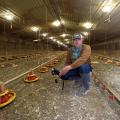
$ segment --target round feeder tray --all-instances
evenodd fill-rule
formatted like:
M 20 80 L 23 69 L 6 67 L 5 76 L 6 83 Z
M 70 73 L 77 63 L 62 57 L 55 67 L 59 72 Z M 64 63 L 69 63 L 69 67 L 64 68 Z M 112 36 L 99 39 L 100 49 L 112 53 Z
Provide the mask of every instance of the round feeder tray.
M 116 62 L 116 65 L 120 67 L 120 62 Z
M 108 58 L 107 63 L 113 63 L 113 61 L 109 59 Z
M 48 72 L 48 68 L 46 67 L 41 67 L 39 71 L 41 73 L 43 73 Z
M 24 81 L 29 83 L 34 82 L 40 80 L 37 78 L 33 80 L 24 79 Z
M 24 80 L 24 81 L 29 83 L 34 82 L 39 80 L 38 77 L 37 77 L 33 74 L 34 75 L 27 76 Z
M 47 67 L 54 67 L 56 65 L 52 64 L 48 64 Z
M 53 61 L 53 64 L 57 64 L 59 62 Z
M 58 63 L 57 62 L 53 62 L 54 65 Z
M 49 71 L 47 70 L 43 70 L 45 71 L 40 71 L 40 73 L 45 73 Z
M 60 61 L 58 60 L 54 60 L 53 63 L 56 64 Z
M 0 94 L 0 108 L 4 107 L 5 106 L 12 102 L 16 97 L 16 93 L 11 90 L 6 90 L 5 92 Z
M 14 68 L 18 66 L 17 64 L 12 64 L 12 68 L 13 66 Z
M 0 93 L 0 97 L 3 96 L 8 93 L 8 90 L 6 90 L 2 93 Z

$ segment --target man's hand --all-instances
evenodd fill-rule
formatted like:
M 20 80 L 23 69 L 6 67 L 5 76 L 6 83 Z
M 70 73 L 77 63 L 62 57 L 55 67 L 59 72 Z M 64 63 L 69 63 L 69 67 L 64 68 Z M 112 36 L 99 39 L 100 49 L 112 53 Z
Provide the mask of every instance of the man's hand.
M 68 71 L 72 69 L 73 68 L 69 65 L 67 66 L 66 66 L 60 71 L 59 76 L 65 75 Z

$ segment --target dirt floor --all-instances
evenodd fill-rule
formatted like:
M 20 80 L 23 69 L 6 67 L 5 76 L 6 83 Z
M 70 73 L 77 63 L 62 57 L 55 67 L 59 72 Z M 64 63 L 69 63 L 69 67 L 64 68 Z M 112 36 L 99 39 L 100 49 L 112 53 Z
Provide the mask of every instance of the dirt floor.
M 46 73 L 42 74 L 37 70 L 36 69 L 35 73 L 39 78 L 41 77 L 42 79 L 36 82 L 32 83 L 24 83 L 23 80 L 25 76 L 7 85 L 7 88 L 14 90 L 16 92 L 17 96 L 14 102 L 13 102 L 9 105 L 1 109 L 0 110 L 0 120 L 119 120 L 120 118 L 120 105 L 115 101 L 109 101 L 107 97 L 108 93 L 103 93 L 99 88 L 94 82 L 95 81 L 91 80 L 90 85 L 90 91 L 88 95 L 84 96 L 82 94 L 80 90 L 80 86 L 79 83 L 75 85 L 75 81 L 65 81 L 65 88 L 63 91 L 61 88 L 61 82 L 63 82 L 59 79 L 58 83 L 56 84 L 54 80 L 55 78 L 51 75 L 50 70 Z M 60 61 L 62 62 L 56 66 L 56 67 L 60 69 L 63 65 L 64 61 Z

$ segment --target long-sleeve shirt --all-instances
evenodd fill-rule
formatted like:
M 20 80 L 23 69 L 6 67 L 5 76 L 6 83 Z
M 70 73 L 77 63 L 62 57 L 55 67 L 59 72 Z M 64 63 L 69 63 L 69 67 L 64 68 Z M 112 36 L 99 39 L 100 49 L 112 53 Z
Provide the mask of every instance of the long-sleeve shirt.
M 67 56 L 66 60 L 65 65 L 71 65 L 71 66 L 73 69 L 78 67 L 83 64 L 88 64 L 86 63 L 90 64 L 91 60 L 90 62 L 91 51 L 91 47 L 89 45 L 83 44 L 83 45 L 80 56 L 77 60 L 73 61 L 72 62 L 71 54 L 72 52 L 70 48 L 69 51 L 68 49 Z

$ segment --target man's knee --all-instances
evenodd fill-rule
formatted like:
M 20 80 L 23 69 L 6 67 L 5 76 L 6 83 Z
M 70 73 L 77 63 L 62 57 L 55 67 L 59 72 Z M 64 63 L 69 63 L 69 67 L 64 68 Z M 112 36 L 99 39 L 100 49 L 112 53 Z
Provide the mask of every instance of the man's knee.
M 83 64 L 82 66 L 81 64 L 79 71 L 80 69 L 80 73 L 87 74 L 85 73 L 90 73 L 91 69 L 90 70 L 90 65 L 88 64 Z

